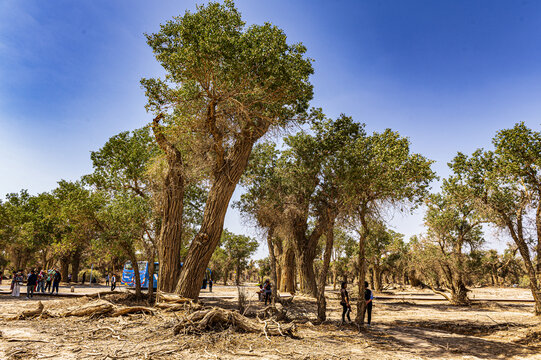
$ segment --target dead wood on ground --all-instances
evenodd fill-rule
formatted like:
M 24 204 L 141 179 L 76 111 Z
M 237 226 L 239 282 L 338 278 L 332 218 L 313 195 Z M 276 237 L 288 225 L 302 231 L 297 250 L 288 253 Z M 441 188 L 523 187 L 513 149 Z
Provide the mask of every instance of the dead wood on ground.
M 295 337 L 296 325 L 293 323 L 283 324 L 271 319 L 272 320 L 261 321 L 257 322 L 246 317 L 237 312 L 219 308 L 211 308 L 197 311 L 191 314 L 179 322 L 174 328 L 174 334 L 185 333 L 200 333 L 211 330 L 220 330 L 231 327 L 233 329 L 251 333 L 260 333 L 266 336 L 284 336 Z

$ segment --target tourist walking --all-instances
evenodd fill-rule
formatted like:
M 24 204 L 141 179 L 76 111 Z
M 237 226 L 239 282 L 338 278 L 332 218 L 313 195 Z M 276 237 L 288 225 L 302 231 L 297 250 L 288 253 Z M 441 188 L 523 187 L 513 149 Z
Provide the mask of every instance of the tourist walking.
M 208 284 L 209 288 L 209 292 L 212 292 L 213 282 L 212 278 L 211 280 L 210 278 Z
M 111 275 L 107 274 L 106 279 L 106 286 L 109 286 L 110 280 L 110 276 Z
M 365 281 L 365 299 L 366 303 L 365 307 L 367 314 L 367 326 L 370 327 L 371 325 L 371 316 L 373 303 L 372 302 L 373 298 L 373 294 L 371 290 L 368 287 L 368 282 Z
M 28 275 L 27 280 L 27 294 L 26 298 L 28 299 L 33 297 L 35 287 L 37 283 L 37 275 L 36 275 L 34 270 L 32 269 Z
M 341 294 L 341 300 L 340 304 L 341 304 L 343 308 L 342 319 L 341 325 L 345 324 L 345 319 L 346 315 L 349 322 L 351 322 L 350 314 L 351 312 L 351 306 L 349 296 L 347 289 L 347 282 L 343 281 L 345 282 L 342 282 L 340 294 Z
M 52 294 L 53 294 L 56 288 L 56 295 L 58 295 L 59 289 L 59 284 L 62 278 L 62 277 L 59 271 L 55 269 L 54 272 L 53 279 L 53 283 L 51 293 Z
M 111 291 L 114 291 L 116 287 L 116 276 L 113 274 L 111 278 Z

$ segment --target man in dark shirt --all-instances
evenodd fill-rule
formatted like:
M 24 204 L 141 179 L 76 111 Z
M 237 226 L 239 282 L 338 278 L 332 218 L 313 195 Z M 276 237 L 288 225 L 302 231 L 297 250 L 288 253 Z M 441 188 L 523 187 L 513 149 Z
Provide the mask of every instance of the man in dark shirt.
M 55 272 L 53 276 L 53 284 L 51 292 L 51 295 L 54 291 L 56 287 L 56 293 L 58 296 L 59 288 L 59 284 L 62 278 L 62 277 L 59 271 L 57 270 L 55 270 Z
M 366 306 L 365 306 L 367 313 L 367 327 L 371 326 L 371 319 L 373 294 L 371 290 L 368 287 L 368 282 L 365 281 L 365 296 Z
M 32 298 L 34 293 L 34 289 L 37 283 L 37 275 L 36 275 L 34 270 L 31 270 L 30 274 L 28 274 L 27 283 L 27 294 L 26 298 Z

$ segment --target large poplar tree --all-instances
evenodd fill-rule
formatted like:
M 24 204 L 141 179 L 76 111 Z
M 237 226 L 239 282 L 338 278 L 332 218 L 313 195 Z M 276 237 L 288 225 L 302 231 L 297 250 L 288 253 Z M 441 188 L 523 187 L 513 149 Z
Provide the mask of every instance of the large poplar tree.
M 188 12 L 162 25 L 159 32 L 147 35 L 148 42 L 166 73 L 165 79 L 142 79 L 148 99 L 147 108 L 155 114 L 153 126 L 156 141 L 167 157 L 168 172 L 165 179 L 159 252 L 161 265 L 159 287 L 163 291 L 176 291 L 183 296 L 194 298 L 198 296 L 205 270 L 214 250 L 219 242 L 229 201 L 245 168 L 253 146 L 270 128 L 287 125 L 296 121 L 299 115 L 304 113 L 312 96 L 312 86 L 307 79 L 313 71 L 311 61 L 304 56 L 306 49 L 302 44 L 287 44 L 285 32 L 269 23 L 246 27 L 238 11 L 230 0 L 222 4 L 211 2 L 205 6 L 199 6 L 194 13 Z M 191 243 L 181 273 L 180 264 L 180 247 L 182 243 L 182 225 L 183 201 L 186 185 L 195 171 L 202 175 L 209 188 L 203 218 L 198 231 Z

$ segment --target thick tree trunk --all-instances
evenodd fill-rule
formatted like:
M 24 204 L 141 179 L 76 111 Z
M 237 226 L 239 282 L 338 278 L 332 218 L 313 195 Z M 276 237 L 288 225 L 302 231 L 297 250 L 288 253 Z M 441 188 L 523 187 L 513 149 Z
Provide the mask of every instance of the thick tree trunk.
M 275 287 L 278 291 L 282 289 L 282 274 L 283 268 L 282 264 L 283 258 L 283 253 L 282 240 L 276 237 L 274 237 L 272 242 L 274 246 L 273 249 L 275 261 L 276 269 L 275 268 L 276 274 L 276 278 Z
M 237 143 L 232 150 L 230 158 L 224 160 L 220 167 L 215 167 L 214 181 L 208 195 L 202 223 L 199 231 L 190 245 L 178 283 L 176 291 L 179 295 L 196 300 L 199 295 L 204 275 L 211 257 L 220 240 L 223 229 L 225 215 L 232 195 L 240 178 L 246 167 L 255 139 L 244 138 Z
M 73 255 L 72 256 L 71 262 L 72 274 L 72 281 L 76 283 L 78 282 L 78 276 L 80 264 L 81 254 L 81 249 L 77 248 Z
M 300 292 L 317 298 L 317 287 L 316 280 L 313 263 L 315 258 L 312 254 L 305 251 L 299 250 L 295 249 L 296 257 L 300 278 Z
M 296 293 L 295 280 L 295 273 L 296 261 L 294 251 L 288 243 L 284 250 L 282 257 L 281 266 L 282 270 L 280 292 L 288 292 L 292 294 Z
M 152 127 L 157 143 L 167 156 L 168 168 L 164 183 L 162 205 L 162 219 L 158 245 L 158 254 L 160 263 L 160 267 L 158 281 L 158 290 L 166 292 L 173 292 L 176 286 L 180 275 L 181 267 L 181 261 L 180 254 L 182 246 L 183 222 L 183 205 L 185 190 L 185 182 L 183 172 L 183 162 L 182 155 L 174 145 L 169 142 L 163 133 L 159 123 L 163 116 L 161 113 L 153 121 Z
M 314 270 L 314 262 L 316 255 L 317 244 L 324 230 L 322 219 L 319 218 L 312 232 L 308 237 L 306 234 L 307 226 L 307 222 L 306 218 L 300 218 L 293 222 L 293 234 L 292 243 L 294 244 L 295 254 L 299 271 L 300 279 L 300 292 L 317 298 L 317 287 L 316 278 Z
M 450 274 L 452 280 L 451 289 L 451 303 L 455 305 L 466 305 L 470 303 L 467 293 L 469 292 L 465 285 L 464 278 L 464 264 L 462 250 L 463 242 L 461 238 L 459 238 L 455 247 L 454 252 L 455 262 L 457 270 L 456 269 L 456 274 Z
M 267 245 L 269 250 L 269 254 L 271 267 L 271 280 L 274 287 L 274 291 L 272 292 L 271 297 L 272 305 L 274 305 L 278 298 L 278 294 L 279 288 L 277 270 L 277 263 L 274 251 L 273 237 L 274 233 L 274 228 L 270 227 L 267 234 Z
M 184 185 L 183 175 L 180 168 L 170 161 L 170 167 L 166 177 L 163 198 L 164 205 L 163 206 L 162 223 L 159 240 L 159 248 L 160 270 L 158 280 L 158 290 L 165 292 L 174 292 L 181 270 L 181 256 L 183 224 L 182 219 L 183 215 Z
M 326 282 L 330 261 L 334 240 L 334 221 L 330 221 L 326 233 L 326 242 L 325 247 L 322 267 L 318 281 L 317 290 L 318 291 L 317 298 L 317 319 L 320 321 L 326 321 L 326 309 L 325 288 Z
M 60 258 L 60 262 L 61 266 L 60 267 L 60 271 L 62 279 L 63 282 L 67 282 L 69 270 L 70 257 L 68 256 L 64 256 Z

